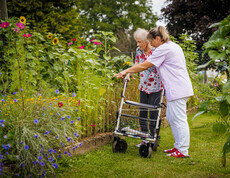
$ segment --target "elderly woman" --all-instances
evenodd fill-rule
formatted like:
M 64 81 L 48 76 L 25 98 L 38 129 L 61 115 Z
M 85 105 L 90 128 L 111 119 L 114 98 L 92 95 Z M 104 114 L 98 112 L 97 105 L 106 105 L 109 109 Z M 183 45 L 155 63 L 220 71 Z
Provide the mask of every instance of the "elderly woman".
M 186 112 L 186 104 L 188 97 L 193 95 L 193 90 L 191 82 L 187 71 L 185 57 L 183 51 L 180 46 L 169 40 L 169 35 L 167 31 L 163 26 L 159 26 L 150 30 L 147 37 L 150 42 L 150 44 L 156 48 L 152 54 L 152 55 L 148 57 L 146 61 L 140 64 L 136 65 L 121 72 L 113 76 L 117 76 L 122 79 L 126 74 L 131 73 L 140 72 L 152 67 L 155 66 L 158 68 L 161 78 L 164 84 L 165 91 L 167 102 L 167 106 L 166 117 L 171 127 L 175 141 L 174 148 L 163 151 L 170 154 L 167 155 L 173 157 L 182 158 L 189 157 L 188 152 L 190 141 L 190 135 Z
M 155 105 L 159 104 L 160 100 L 161 92 L 163 88 L 163 85 L 161 79 L 155 66 L 153 66 L 141 72 L 140 73 L 140 82 L 139 86 L 140 94 L 140 103 Z M 138 28 L 134 33 L 134 38 L 136 41 L 138 46 L 136 52 L 135 65 L 142 63 L 147 60 L 148 57 L 152 54 L 155 49 L 149 43 L 147 39 L 148 31 L 144 30 L 145 29 Z M 152 135 L 154 134 L 154 130 L 158 114 L 158 111 L 149 111 L 150 117 L 153 121 L 150 121 L 150 124 L 148 129 L 148 124 L 146 120 L 140 119 L 140 124 L 142 133 L 143 132 L 148 132 L 149 129 Z M 140 108 L 140 114 L 139 116 L 143 118 L 148 118 L 148 110 L 144 108 Z M 140 144 L 136 145 L 138 147 L 145 142 L 147 141 L 143 140 Z M 130 74 L 126 75 L 126 79 L 130 80 Z

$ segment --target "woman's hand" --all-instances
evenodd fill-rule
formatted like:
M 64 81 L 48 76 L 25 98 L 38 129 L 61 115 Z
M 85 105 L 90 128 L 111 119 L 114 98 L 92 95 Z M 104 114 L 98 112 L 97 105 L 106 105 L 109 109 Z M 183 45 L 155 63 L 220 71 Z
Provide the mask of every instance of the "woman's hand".
M 124 76 L 128 73 L 125 71 L 123 71 L 119 73 L 114 75 L 114 77 L 123 78 L 124 78 Z

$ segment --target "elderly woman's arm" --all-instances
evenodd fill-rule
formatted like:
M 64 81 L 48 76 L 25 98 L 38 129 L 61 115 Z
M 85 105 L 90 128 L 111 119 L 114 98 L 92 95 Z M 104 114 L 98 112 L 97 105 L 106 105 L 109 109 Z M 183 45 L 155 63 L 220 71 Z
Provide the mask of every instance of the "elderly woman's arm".
M 139 64 L 138 64 L 119 73 L 114 75 L 115 78 L 116 76 L 120 78 L 123 78 L 126 74 L 131 73 L 135 73 L 143 71 L 155 65 L 153 65 L 153 64 L 147 61 L 144 62 Z

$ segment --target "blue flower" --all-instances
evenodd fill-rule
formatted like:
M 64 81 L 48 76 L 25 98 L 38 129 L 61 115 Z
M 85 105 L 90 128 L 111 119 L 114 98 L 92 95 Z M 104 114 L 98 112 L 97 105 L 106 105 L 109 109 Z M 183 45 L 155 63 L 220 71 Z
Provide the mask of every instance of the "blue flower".
M 0 120 L 0 124 L 1 123 L 5 122 L 5 120 Z
M 58 112 L 57 115 L 60 115 Z
M 49 159 L 50 162 L 53 162 L 54 160 L 51 156 Z
M 22 87 L 20 90 L 21 91 L 23 91 Z
M 68 154 L 71 158 L 72 155 L 69 153 Z
M 78 110 L 77 108 L 76 112 L 80 111 Z
M 79 146 L 82 146 L 82 143 L 80 143 Z
M 72 150 L 75 150 L 75 147 L 73 147 Z
M 38 135 L 34 135 L 34 138 L 38 138 Z
M 79 121 L 80 119 L 80 117 L 76 119 Z
M 53 151 L 54 150 L 50 149 L 49 148 L 48 153 L 52 153 Z
M 58 157 L 61 158 L 61 154 L 59 154 Z
M 17 99 L 14 99 L 14 102 L 17 102 Z
M 65 117 L 62 117 L 61 120 L 65 120 Z
M 59 94 L 59 89 L 58 89 L 54 92 L 57 94 Z
M 67 115 L 67 118 L 70 119 L 72 117 L 69 115 Z
M 2 127 L 6 127 L 5 126 L 2 122 L 1 125 Z
M 73 138 L 68 138 L 67 140 L 69 143 L 72 139 Z
M 46 135 L 50 133 L 51 132 L 47 131 L 44 133 Z
M 24 163 L 23 164 L 22 162 L 21 167 L 24 167 Z
M 78 148 L 78 146 L 75 146 L 75 148 Z
M 16 95 L 17 93 L 18 92 L 13 92 L 13 95 Z
M 77 137 L 78 137 L 80 136 L 76 133 L 73 134 Z
M 67 150 L 66 152 L 65 150 L 64 154 L 68 154 Z
M 72 97 L 76 97 L 76 93 L 72 93 Z
M 3 159 L 4 158 L 3 155 L 2 156 L 0 152 L 0 159 Z
M 40 162 L 37 161 L 32 162 L 36 165 Z
M 6 151 L 5 153 L 8 155 L 9 155 L 9 152 Z
M 70 121 L 70 124 L 73 124 L 74 122 L 74 120 Z
M 7 95 L 5 94 L 2 96 L 5 97 Z
M 1 73 L 0 73 L 1 76 L 3 74 Z
M 28 144 L 27 146 L 26 144 L 24 148 L 26 149 L 24 150 L 26 150 L 30 149 L 29 148 Z
M 58 167 L 59 166 L 55 163 L 54 162 L 53 167 L 57 169 Z
M 38 119 L 35 119 L 34 122 L 36 125 L 38 123 Z
M 5 140 L 7 137 L 7 135 L 4 135 Z
M 60 136 L 55 136 L 56 139 L 60 138 L 58 137 Z
M 38 159 L 41 160 L 44 158 L 41 156 L 39 156 Z
M 46 165 L 45 164 L 45 163 L 41 161 L 40 164 L 42 166 Z
M 2 99 L 1 102 L 5 101 L 5 99 Z

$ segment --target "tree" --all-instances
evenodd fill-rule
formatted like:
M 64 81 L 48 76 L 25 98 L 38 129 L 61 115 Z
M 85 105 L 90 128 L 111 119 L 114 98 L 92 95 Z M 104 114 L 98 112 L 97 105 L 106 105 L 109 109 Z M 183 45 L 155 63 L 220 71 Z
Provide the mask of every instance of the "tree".
M 163 12 L 163 16 L 167 19 L 167 27 L 171 35 L 178 37 L 179 34 L 184 33 L 191 35 L 193 39 L 197 42 L 198 49 L 202 49 L 201 48 L 204 42 L 208 41 L 209 38 L 216 29 L 209 28 L 210 25 L 219 21 L 225 18 L 230 12 L 230 0 L 167 0 L 171 3 L 161 10 Z
M 6 0 L 0 0 L 0 19 L 8 18 L 7 7 L 7 5 Z
M 125 42 L 132 40 L 133 32 L 137 27 L 144 28 L 148 30 L 153 27 L 154 27 L 156 22 L 157 18 L 153 13 L 150 4 L 153 2 L 150 0 L 138 0 L 140 1 L 132 0 L 118 0 L 114 1 L 108 0 L 78 0 L 77 6 L 77 10 L 81 16 L 81 17 L 86 24 L 85 27 L 85 34 L 89 35 L 97 33 L 99 31 L 110 31 L 117 35 L 118 40 L 118 44 L 125 43 L 125 47 L 121 49 L 118 45 L 117 47 L 124 51 L 129 51 L 135 49 L 136 45 L 131 45 Z

